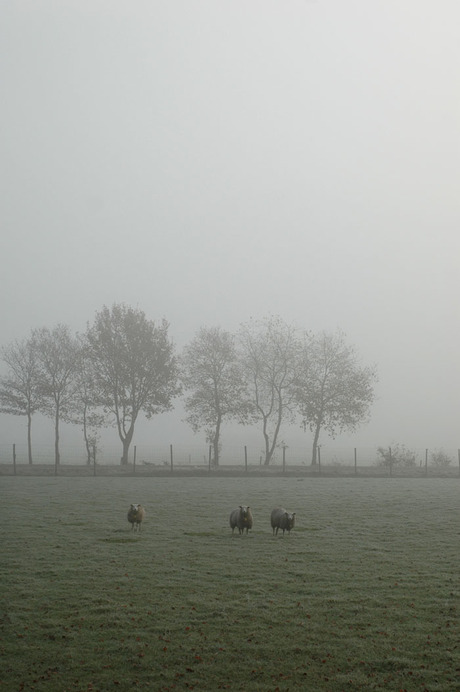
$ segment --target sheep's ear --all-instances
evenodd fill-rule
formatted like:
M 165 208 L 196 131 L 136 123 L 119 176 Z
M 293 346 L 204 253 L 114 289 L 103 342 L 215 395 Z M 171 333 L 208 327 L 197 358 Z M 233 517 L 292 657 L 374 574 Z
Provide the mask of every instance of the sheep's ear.
M 294 512 L 293 515 L 294 518 L 296 516 L 296 512 Z

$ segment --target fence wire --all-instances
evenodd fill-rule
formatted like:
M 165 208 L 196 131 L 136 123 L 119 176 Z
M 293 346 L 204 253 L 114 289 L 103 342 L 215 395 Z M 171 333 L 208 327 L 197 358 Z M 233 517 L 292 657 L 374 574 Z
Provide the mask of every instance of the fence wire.
M 410 460 L 391 457 L 391 448 L 382 456 L 382 447 L 323 446 L 319 448 L 317 463 L 312 467 L 310 449 L 299 447 L 277 448 L 268 467 L 264 463 L 264 451 L 256 446 L 227 446 L 222 451 L 218 467 L 213 464 L 212 449 L 205 445 L 144 445 L 131 445 L 127 465 L 121 465 L 121 446 L 107 446 L 92 449 L 89 461 L 84 447 L 67 445 L 60 450 L 60 467 L 63 472 L 70 467 L 78 467 L 81 474 L 86 467 L 88 474 L 96 467 L 108 473 L 109 469 L 124 468 L 127 472 L 156 473 L 163 471 L 223 471 L 232 469 L 236 471 L 253 471 L 314 472 L 332 475 L 363 473 L 365 468 L 384 472 L 388 475 L 460 475 L 460 449 L 445 448 L 440 451 L 424 448 L 412 449 Z M 22 444 L 4 445 L 0 446 L 0 469 L 3 474 L 10 472 L 12 466 L 14 472 L 22 472 L 26 466 L 29 474 L 41 467 L 55 467 L 55 451 L 52 445 L 35 445 L 32 450 L 32 465 L 29 464 L 27 445 Z

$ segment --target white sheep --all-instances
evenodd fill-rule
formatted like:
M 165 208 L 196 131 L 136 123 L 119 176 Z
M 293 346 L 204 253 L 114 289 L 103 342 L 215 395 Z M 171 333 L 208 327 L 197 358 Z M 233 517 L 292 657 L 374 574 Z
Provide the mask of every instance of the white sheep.
M 253 523 L 253 517 L 250 506 L 240 506 L 233 510 L 230 515 L 230 526 L 232 529 L 232 534 L 234 533 L 234 529 L 238 528 L 240 534 L 244 534 L 244 529 L 246 529 L 246 534 L 248 534 L 249 529 L 252 529 Z
M 291 513 L 286 511 L 284 508 L 278 507 L 273 510 L 271 514 L 271 524 L 273 532 L 273 535 L 278 534 L 278 530 L 282 528 L 284 534 L 286 530 L 290 533 L 291 529 L 294 527 L 296 514 L 295 512 Z
M 145 511 L 141 504 L 131 504 L 127 517 L 128 521 L 132 524 L 132 530 L 139 531 L 141 530 L 141 524 L 145 517 Z

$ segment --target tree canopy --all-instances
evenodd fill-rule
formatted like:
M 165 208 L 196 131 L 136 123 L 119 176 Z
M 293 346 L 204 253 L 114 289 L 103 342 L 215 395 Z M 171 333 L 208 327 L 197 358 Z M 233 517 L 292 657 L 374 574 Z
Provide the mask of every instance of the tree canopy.
M 252 320 L 241 327 L 239 337 L 242 353 L 241 359 L 243 371 L 252 397 L 255 419 L 261 423 L 264 442 L 264 462 L 267 466 L 273 457 L 282 423 L 294 420 L 296 411 L 296 385 L 298 377 L 299 357 L 299 342 L 297 332 L 292 326 L 285 323 L 280 317 L 271 316 L 263 320 Z
M 184 349 L 182 360 L 182 378 L 185 388 L 190 391 L 185 397 L 186 419 L 194 431 L 205 428 L 207 440 L 213 445 L 213 464 L 218 466 L 221 446 L 221 428 L 224 421 L 235 420 L 245 423 L 251 408 L 248 398 L 246 385 L 242 375 L 234 338 L 230 333 L 218 327 L 200 329 L 195 337 Z
M 76 387 L 76 374 L 79 368 L 79 345 L 76 338 L 72 335 L 68 326 L 63 324 L 59 324 L 51 330 L 45 327 L 33 331 L 32 336 L 37 348 L 39 370 L 38 377 L 38 385 L 41 396 L 40 411 L 54 420 L 55 440 L 55 463 L 60 464 L 59 433 L 60 423 L 62 419 L 69 421 Z
M 1 348 L 1 357 L 8 368 L 8 374 L 0 379 L 0 412 L 8 414 L 27 416 L 28 460 L 31 465 L 33 461 L 32 450 L 32 437 L 31 432 L 33 415 L 40 407 L 42 397 L 38 384 L 39 369 L 36 342 L 32 337 L 21 341 L 16 341 Z
M 142 411 L 147 418 L 172 408 L 172 399 L 181 392 L 178 383 L 178 366 L 173 344 L 168 335 L 169 323 L 164 319 L 158 325 L 146 318 L 143 311 L 121 304 L 114 304 L 111 309 L 105 306 L 96 315 L 93 325 L 88 327 L 86 334 L 86 355 L 94 366 L 95 388 L 98 403 L 113 416 L 123 448 L 121 463 L 127 465 L 129 448 L 133 437 L 136 420 Z
M 345 336 L 340 330 L 335 333 L 323 332 L 314 336 L 308 335 L 304 340 L 302 352 L 302 364 L 296 393 L 298 404 L 304 427 L 308 427 L 313 433 L 312 464 L 316 464 L 320 432 L 324 429 L 332 437 L 343 431 L 353 431 L 367 419 L 374 396 L 374 384 L 377 378 L 375 367 L 361 366 L 355 348 L 346 343 Z

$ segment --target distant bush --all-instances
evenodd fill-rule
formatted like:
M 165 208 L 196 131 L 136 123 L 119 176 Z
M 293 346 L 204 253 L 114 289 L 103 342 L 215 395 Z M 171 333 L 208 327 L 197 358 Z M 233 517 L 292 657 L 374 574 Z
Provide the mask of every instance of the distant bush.
M 395 467 L 393 466 L 409 468 L 416 466 L 416 453 L 402 444 L 395 444 L 394 446 L 388 447 L 378 447 L 378 454 L 377 463 L 379 466 L 390 467 Z
M 440 450 L 436 450 L 430 454 L 431 464 L 437 467 L 445 468 L 449 466 L 454 459 L 441 449 Z

